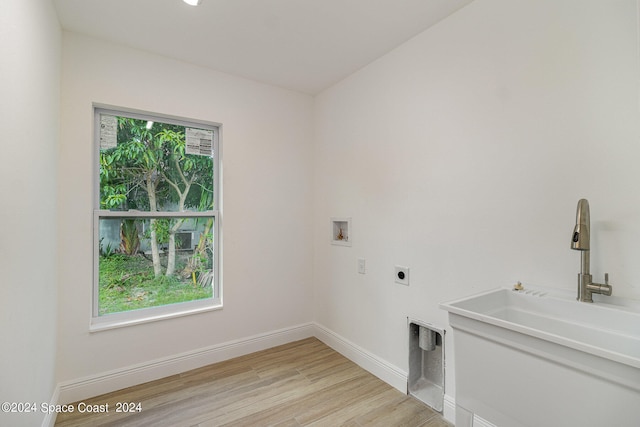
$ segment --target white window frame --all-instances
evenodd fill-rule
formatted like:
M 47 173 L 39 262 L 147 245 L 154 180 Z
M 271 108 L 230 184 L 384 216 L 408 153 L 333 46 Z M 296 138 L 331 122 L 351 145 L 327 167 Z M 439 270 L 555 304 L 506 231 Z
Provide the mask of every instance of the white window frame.
M 93 288 L 92 292 L 90 330 L 94 332 L 189 315 L 220 309 L 223 307 L 220 262 L 221 256 L 221 236 L 220 187 L 221 169 L 220 140 L 221 124 L 123 108 L 94 104 L 94 136 L 93 140 L 94 152 L 94 199 L 93 222 Z M 99 316 L 99 220 L 105 218 L 171 218 L 169 217 L 192 218 L 213 218 L 213 263 L 214 275 L 212 285 L 214 297 L 204 299 L 108 314 Z M 200 212 L 186 211 L 181 212 L 115 211 L 100 209 L 100 117 L 103 114 L 164 123 L 213 131 L 213 187 L 214 209 Z

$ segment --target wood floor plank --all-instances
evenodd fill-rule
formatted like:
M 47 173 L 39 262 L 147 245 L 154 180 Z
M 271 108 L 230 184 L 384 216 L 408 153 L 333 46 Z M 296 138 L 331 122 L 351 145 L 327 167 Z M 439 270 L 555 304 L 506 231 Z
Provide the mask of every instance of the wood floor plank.
M 399 392 L 391 387 L 384 387 L 383 391 L 371 396 L 365 397 L 362 401 L 354 402 L 330 413 L 326 414 L 322 417 L 305 425 L 311 427 L 336 426 L 359 426 L 355 419 L 376 409 L 382 404 L 399 398 Z M 304 413 L 301 417 L 305 417 Z
M 233 427 L 248 426 L 298 427 L 309 426 L 318 427 L 353 426 L 452 427 L 440 415 L 425 405 L 393 388 L 313 337 L 200 368 L 177 375 L 85 400 L 87 404 L 109 404 L 110 412 L 102 414 L 59 414 L 55 425 L 60 427 L 107 426 Z M 135 413 L 115 413 L 115 402 L 141 402 L 142 411 Z
M 435 412 L 427 406 L 408 396 L 404 396 L 396 401 L 391 401 L 360 417 L 355 420 L 361 425 L 376 427 L 386 427 L 392 425 L 400 425 L 406 427 L 419 427 L 434 416 Z
M 358 385 L 347 393 L 335 393 L 323 401 L 312 407 L 307 408 L 296 416 L 296 420 L 302 425 L 309 425 L 315 422 L 325 419 L 329 416 L 335 414 L 344 408 L 354 408 L 359 406 L 369 398 L 377 395 L 389 389 L 388 385 L 371 375 L 371 376 L 360 381 Z M 356 417 L 352 412 L 350 418 Z
M 225 426 L 229 425 L 250 426 L 255 426 L 272 425 L 285 419 L 293 417 L 308 410 L 309 409 L 321 404 L 333 396 L 338 395 L 344 396 L 353 393 L 362 379 L 363 376 L 355 376 L 344 381 L 341 381 L 335 384 L 328 384 L 321 387 L 317 387 L 318 383 L 313 384 L 303 390 L 298 391 L 295 396 L 277 405 L 265 409 L 222 424 L 215 423 L 210 425 L 220 425 Z

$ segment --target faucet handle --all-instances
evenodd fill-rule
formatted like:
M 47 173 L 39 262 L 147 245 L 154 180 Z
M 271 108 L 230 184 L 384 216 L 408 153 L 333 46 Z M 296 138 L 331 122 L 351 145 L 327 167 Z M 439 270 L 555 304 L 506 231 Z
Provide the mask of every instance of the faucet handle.
M 605 284 L 603 288 L 601 293 L 604 295 L 610 296 L 612 293 L 612 287 L 613 286 L 609 285 L 609 277 L 608 273 L 605 273 Z

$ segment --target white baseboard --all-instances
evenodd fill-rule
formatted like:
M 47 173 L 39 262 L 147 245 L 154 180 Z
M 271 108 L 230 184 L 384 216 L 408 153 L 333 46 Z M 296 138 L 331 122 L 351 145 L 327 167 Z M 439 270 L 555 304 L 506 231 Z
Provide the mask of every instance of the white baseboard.
M 211 346 L 110 371 L 58 384 L 51 399 L 53 405 L 70 403 L 135 385 L 140 384 L 269 348 L 314 336 L 352 361 L 403 393 L 407 393 L 408 373 L 353 343 L 345 338 L 317 323 L 308 323 L 300 325 Z M 444 418 L 455 424 L 455 400 L 450 395 L 445 395 L 443 413 Z M 55 414 L 46 416 L 41 427 L 52 427 L 55 422 Z M 492 427 L 490 424 L 478 419 L 478 427 Z
M 326 344 L 352 361 L 400 391 L 407 394 L 408 373 L 360 347 L 343 337 L 319 324 L 315 323 L 315 328 L 316 331 L 315 336 Z M 455 424 L 455 401 L 453 397 L 445 394 L 444 398 L 443 417 L 448 421 Z
M 482 418 L 474 414 L 473 419 L 473 426 L 476 427 L 497 427 L 497 426 Z
M 455 425 L 455 415 L 456 409 L 455 400 L 452 396 L 445 394 L 444 399 L 443 411 L 442 415 L 447 421 Z
M 46 414 L 44 419 L 42 423 L 42 427 L 54 427 L 56 419 L 56 412 L 52 412 Z M 53 394 L 49 402 L 50 406 L 54 406 L 58 404 L 59 400 L 60 390 L 60 385 L 57 385 L 54 390 Z
M 407 384 L 408 374 L 404 371 L 351 342 L 332 331 L 316 323 L 315 325 L 316 331 L 315 336 L 329 346 L 346 357 L 403 393 L 407 393 Z
M 63 382 L 58 385 L 59 393 L 56 404 L 66 404 L 135 385 L 140 384 L 244 355 L 313 336 L 315 328 L 312 323 L 308 323 L 246 338 L 203 348 L 118 369 L 74 380 Z

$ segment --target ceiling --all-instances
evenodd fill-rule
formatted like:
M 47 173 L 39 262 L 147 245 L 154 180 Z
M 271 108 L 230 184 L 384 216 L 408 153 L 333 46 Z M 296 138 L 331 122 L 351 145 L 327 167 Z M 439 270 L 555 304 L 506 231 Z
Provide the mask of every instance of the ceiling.
M 170 57 L 223 72 L 305 93 L 315 94 L 334 84 L 408 40 L 472 1 L 468 0 L 202 0 L 202 5 L 195 7 L 186 5 L 182 0 L 53 0 L 63 29 L 83 34 Z

